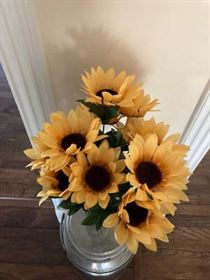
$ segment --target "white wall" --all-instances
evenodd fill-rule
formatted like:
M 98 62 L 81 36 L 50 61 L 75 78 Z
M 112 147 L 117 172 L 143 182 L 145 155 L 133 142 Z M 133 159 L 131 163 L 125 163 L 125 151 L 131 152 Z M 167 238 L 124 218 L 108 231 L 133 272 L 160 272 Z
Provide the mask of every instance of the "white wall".
M 207 1 L 103 1 L 41 0 L 37 0 L 37 4 L 45 48 L 56 101 L 58 109 L 67 110 L 74 105 L 74 101 L 84 95 L 80 91 L 81 82 L 80 77 L 81 73 L 92 66 L 101 65 L 106 68 L 112 66 L 117 70 L 125 69 L 128 73 L 136 73 L 147 91 L 154 98 L 159 98 L 161 103 L 159 107 L 162 112 L 155 113 L 159 120 L 163 120 L 171 124 L 171 131 L 183 132 L 186 125 L 209 78 L 209 9 Z

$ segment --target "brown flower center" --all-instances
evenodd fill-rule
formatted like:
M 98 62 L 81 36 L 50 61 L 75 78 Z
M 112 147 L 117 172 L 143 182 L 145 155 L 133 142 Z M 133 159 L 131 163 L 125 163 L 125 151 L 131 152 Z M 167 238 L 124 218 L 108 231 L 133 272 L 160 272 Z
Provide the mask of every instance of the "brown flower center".
M 61 147 L 65 150 L 66 150 L 72 145 L 70 144 L 75 144 L 79 150 L 80 147 L 81 149 L 81 150 L 85 147 L 86 143 L 86 139 L 82 134 L 78 133 L 72 133 L 74 134 L 70 134 L 64 137 L 61 142 Z
M 104 190 L 110 183 L 111 181 L 111 177 L 109 171 L 105 168 L 101 166 L 95 165 L 94 165 L 90 167 L 85 176 L 85 180 L 91 189 L 97 192 Z
M 60 171 L 58 171 L 56 175 L 56 179 L 58 180 L 58 184 L 57 187 L 58 187 L 61 192 L 62 190 L 62 192 L 68 188 L 69 184 L 69 177 L 67 176 L 66 175 L 61 169 Z
M 139 226 L 141 224 L 146 221 L 148 214 L 148 210 L 142 207 L 138 206 L 135 202 L 130 202 L 132 203 L 127 204 L 125 208 L 128 213 L 130 221 L 130 225 L 135 226 Z
M 119 93 L 111 89 L 103 89 L 98 91 L 97 90 L 96 96 L 98 96 L 102 98 L 103 98 L 103 97 L 102 93 L 105 92 L 107 92 L 112 95 L 116 95 Z
M 146 162 L 142 162 L 137 166 L 136 171 L 136 176 L 138 180 L 141 184 L 145 184 L 146 183 L 149 189 L 151 189 L 161 182 L 162 177 L 160 169 L 154 164 L 151 162 L 144 161 Z

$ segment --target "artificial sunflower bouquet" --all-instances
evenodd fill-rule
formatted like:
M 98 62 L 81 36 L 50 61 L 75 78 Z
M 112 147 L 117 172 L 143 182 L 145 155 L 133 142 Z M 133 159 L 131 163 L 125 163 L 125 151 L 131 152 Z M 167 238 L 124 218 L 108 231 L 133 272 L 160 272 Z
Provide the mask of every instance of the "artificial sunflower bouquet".
M 39 175 L 37 182 L 42 186 L 42 190 L 37 195 L 40 199 L 40 205 L 48 198 L 57 198 L 61 200 L 59 207 L 68 209 L 69 216 L 82 209 L 87 213 L 82 225 L 94 225 L 98 231 L 101 227 L 113 228 L 115 238 L 119 245 L 126 245 L 131 252 L 135 254 L 140 243 L 152 251 L 157 251 L 156 239 L 168 242 L 167 234 L 173 231 L 174 225 L 167 219 L 166 215 L 175 213 L 177 204 L 188 199 L 185 193 L 190 173 L 186 165 L 185 157 L 188 150 L 186 145 L 178 144 L 179 134 L 166 136 L 169 126 L 162 122 L 157 123 L 154 118 L 145 120 L 144 116 L 158 104 L 158 100 L 151 100 L 150 96 L 145 94 L 142 84 L 135 82 L 135 76 L 127 75 L 124 71 L 116 74 L 112 67 L 105 72 L 100 66 L 82 75 L 83 84 L 82 89 L 88 97 L 77 101 L 81 104 L 74 110 L 71 110 L 67 115 L 62 112 L 55 112 L 50 115 L 50 123 L 45 123 L 42 130 L 32 139 L 34 147 L 23 152 L 33 161 L 28 165 L 32 170 L 39 169 Z

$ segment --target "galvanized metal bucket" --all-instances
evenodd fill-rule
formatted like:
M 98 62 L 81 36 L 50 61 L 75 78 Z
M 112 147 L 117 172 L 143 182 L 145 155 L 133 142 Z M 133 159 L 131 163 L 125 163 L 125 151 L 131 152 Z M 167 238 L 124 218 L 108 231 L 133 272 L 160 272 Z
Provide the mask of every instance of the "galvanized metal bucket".
M 98 279 L 102 280 L 111 279 L 113 280 L 118 278 L 131 260 L 133 256 L 125 246 L 119 246 L 115 240 L 114 237 L 113 231 L 108 229 L 103 228 L 98 231 L 97 232 L 94 226 L 83 226 L 81 223 L 85 216 L 85 212 L 81 210 L 72 216 L 64 215 L 60 227 L 60 235 L 63 247 L 69 260 L 83 275 L 85 279 Z

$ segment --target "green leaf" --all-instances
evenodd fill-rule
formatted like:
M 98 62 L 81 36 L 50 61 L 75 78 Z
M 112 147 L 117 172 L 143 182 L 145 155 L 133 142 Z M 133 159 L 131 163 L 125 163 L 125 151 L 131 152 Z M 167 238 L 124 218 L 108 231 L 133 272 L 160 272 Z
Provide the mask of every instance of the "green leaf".
M 58 208 L 70 209 L 69 208 L 69 202 L 70 204 L 69 200 L 62 200 L 58 206 Z
M 76 100 L 86 106 L 90 111 L 91 112 L 98 116 L 101 120 L 103 124 L 105 124 L 109 122 L 112 118 L 116 118 L 119 114 L 118 108 L 115 106 L 108 106 L 101 104 L 94 103 L 85 101 L 84 99 L 78 99 L 80 100 Z
M 58 208 L 61 208 L 69 210 L 69 213 L 67 214 L 72 215 L 75 213 L 83 207 L 83 204 L 72 203 L 70 200 L 63 200 L 58 206 Z
M 119 194 L 118 196 L 112 197 L 111 198 L 107 208 L 105 209 L 101 208 L 98 204 L 93 207 L 86 212 L 87 214 L 86 218 L 82 221 L 82 225 L 95 225 L 96 229 L 97 230 L 98 230 L 102 227 L 103 223 L 104 220 L 111 214 L 117 212 L 117 209 L 119 204 L 121 200 L 119 197 Z
M 112 130 L 107 133 L 108 137 L 107 139 L 108 141 L 110 146 L 114 148 L 120 146 L 123 151 L 128 149 L 128 145 L 126 141 L 123 139 L 122 134 L 120 131 L 114 130 Z
M 117 118 L 119 114 L 119 112 L 117 108 L 118 107 L 112 106 L 104 106 L 105 108 L 105 112 L 103 118 L 103 123 L 106 123 L 110 120 L 114 118 Z
M 90 212 L 88 212 L 87 217 L 82 221 L 82 225 L 94 225 L 96 222 L 98 218 L 98 215 L 94 214 Z
M 133 186 L 129 184 L 131 183 L 127 182 L 123 184 L 120 184 L 119 186 L 119 190 L 122 197 L 123 195 Z
M 83 99 L 78 99 L 80 100 L 76 100 L 86 106 L 88 109 L 89 107 L 90 112 L 94 113 L 96 115 L 101 119 L 103 117 L 104 111 L 103 105 L 98 104 L 89 102 L 87 102 Z
M 69 215 L 72 215 L 78 211 L 82 208 L 83 204 L 75 204 L 70 206 L 72 207 L 69 209 Z
M 104 209 L 102 208 L 97 204 L 88 211 L 94 214 L 97 215 L 98 215 L 104 212 Z
M 101 215 L 99 215 L 97 220 L 95 224 L 96 229 L 97 231 L 101 229 L 102 226 L 104 221 L 110 214 L 107 212 L 102 213 Z
M 117 131 L 116 130 L 115 136 L 117 144 L 119 145 L 119 144 L 122 140 L 122 136 L 121 132 Z

